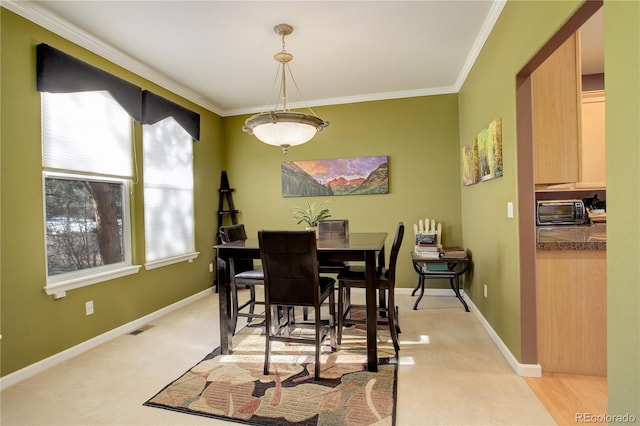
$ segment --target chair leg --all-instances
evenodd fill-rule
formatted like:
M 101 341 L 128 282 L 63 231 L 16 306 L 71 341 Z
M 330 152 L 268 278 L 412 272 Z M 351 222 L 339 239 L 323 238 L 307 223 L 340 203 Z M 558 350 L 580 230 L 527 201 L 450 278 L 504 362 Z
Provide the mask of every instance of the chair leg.
M 388 319 L 389 329 L 393 343 L 396 353 L 400 350 L 400 348 L 397 333 L 397 324 L 396 326 L 397 318 L 397 309 L 395 303 L 393 291 L 389 291 L 388 302 L 389 309 L 387 310 L 388 316 L 387 321 Z
M 315 371 L 314 376 L 315 380 L 320 380 L 320 368 L 321 368 L 320 364 L 321 342 L 321 333 L 322 325 L 320 321 L 320 309 L 314 309 L 315 323 Z
M 335 351 L 337 349 L 336 342 L 336 321 L 335 298 L 334 291 L 329 295 L 330 325 L 330 342 L 332 351 Z
M 249 313 L 248 322 L 252 322 L 255 317 L 253 314 L 254 314 L 255 307 L 256 303 L 256 293 L 255 286 L 251 285 L 249 286 L 250 292 L 250 298 Z
M 342 315 L 346 315 L 350 311 L 351 303 L 351 297 L 350 299 L 351 293 L 351 288 L 349 287 L 343 287 L 343 291 L 345 292 L 344 299 L 344 308 L 345 312 L 342 313 Z
M 381 318 L 384 318 L 386 315 L 387 306 L 386 301 L 386 290 L 382 289 L 379 289 L 379 305 L 378 303 L 379 310 L 379 314 Z
M 270 354 L 271 343 L 270 339 L 271 331 L 272 333 L 271 326 L 271 313 L 268 307 L 265 311 L 265 357 L 263 371 L 264 376 L 269 374 Z
M 338 327 L 337 334 L 337 344 L 340 345 L 342 340 L 342 336 L 344 324 L 344 314 L 345 316 L 344 307 L 344 294 L 348 288 L 343 287 L 342 283 L 339 283 L 338 300 L 338 316 L 337 329 Z
M 236 282 L 232 282 L 231 285 L 232 289 L 231 290 L 232 304 L 231 321 L 233 333 L 235 335 L 238 319 L 238 305 L 239 307 L 238 298 L 238 294 Z

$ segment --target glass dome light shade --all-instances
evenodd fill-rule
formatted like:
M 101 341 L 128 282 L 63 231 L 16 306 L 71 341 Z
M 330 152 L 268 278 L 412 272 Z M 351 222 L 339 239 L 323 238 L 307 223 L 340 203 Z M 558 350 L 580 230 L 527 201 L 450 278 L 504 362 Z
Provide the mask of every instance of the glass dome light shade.
M 316 116 L 293 112 L 270 112 L 255 115 L 246 120 L 243 130 L 249 134 L 253 134 L 261 141 L 267 144 L 275 146 L 294 146 L 302 144 L 312 139 L 316 132 L 321 130 L 330 124 Z

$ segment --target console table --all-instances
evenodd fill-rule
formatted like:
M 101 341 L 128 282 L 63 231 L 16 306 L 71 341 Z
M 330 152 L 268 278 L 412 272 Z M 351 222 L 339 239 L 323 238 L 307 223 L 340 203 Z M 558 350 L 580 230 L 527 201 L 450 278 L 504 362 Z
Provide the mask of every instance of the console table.
M 419 288 L 421 290 L 413 308 L 415 311 L 424 294 L 425 279 L 449 279 L 450 285 L 456 296 L 464 306 L 465 311 L 469 312 L 469 308 L 460 293 L 460 289 L 459 278 L 469 270 L 470 266 L 470 260 L 467 256 L 461 257 L 452 257 L 432 258 L 422 257 L 413 252 L 411 254 L 413 266 L 419 276 L 419 280 L 418 284 L 412 293 L 412 297 Z

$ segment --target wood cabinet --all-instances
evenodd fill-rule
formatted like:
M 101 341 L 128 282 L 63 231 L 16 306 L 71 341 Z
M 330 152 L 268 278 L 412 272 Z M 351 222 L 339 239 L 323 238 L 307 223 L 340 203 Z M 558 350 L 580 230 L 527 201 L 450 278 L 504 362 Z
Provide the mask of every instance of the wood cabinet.
M 606 357 L 606 251 L 583 251 L 577 250 L 553 251 L 538 250 L 536 262 L 537 319 L 538 341 L 538 360 L 543 372 L 553 372 L 584 375 L 603 376 L 607 374 Z
M 584 187 L 606 187 L 606 151 L 605 118 L 605 93 L 602 89 L 597 91 L 582 92 L 582 122 L 580 158 L 580 184 Z
M 579 181 L 579 159 L 581 84 L 580 49 L 579 32 L 572 36 L 532 73 L 532 102 L 535 184 L 553 184 Z

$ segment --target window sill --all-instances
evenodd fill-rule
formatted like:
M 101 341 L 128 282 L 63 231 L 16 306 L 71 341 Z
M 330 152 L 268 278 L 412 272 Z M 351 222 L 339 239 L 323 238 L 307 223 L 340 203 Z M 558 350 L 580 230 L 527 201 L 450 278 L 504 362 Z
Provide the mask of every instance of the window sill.
M 141 267 L 140 265 L 128 265 L 121 267 L 101 272 L 84 275 L 68 279 L 48 283 L 44 288 L 45 294 L 54 296 L 55 300 L 66 296 L 66 291 L 72 290 L 110 280 L 137 273 Z
M 191 262 L 199 256 L 199 252 L 194 252 L 182 255 L 158 260 L 145 263 L 144 265 L 146 270 L 149 270 L 182 262 L 186 261 Z

